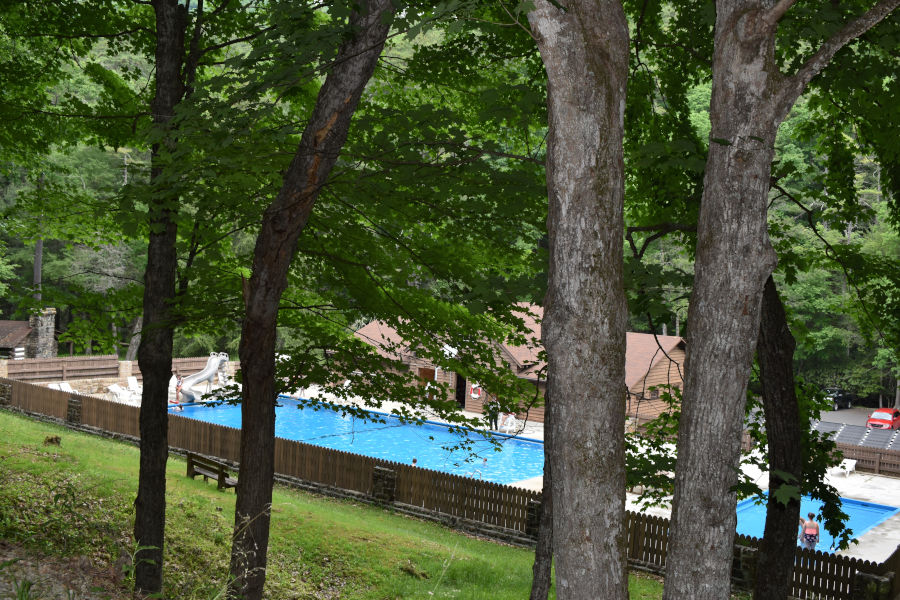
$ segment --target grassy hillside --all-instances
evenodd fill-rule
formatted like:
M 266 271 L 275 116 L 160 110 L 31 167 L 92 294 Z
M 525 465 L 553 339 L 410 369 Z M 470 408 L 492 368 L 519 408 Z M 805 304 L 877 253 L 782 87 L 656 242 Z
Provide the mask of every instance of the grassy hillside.
M 528 598 L 533 552 L 475 539 L 442 527 L 350 501 L 336 501 L 277 486 L 274 495 L 266 597 L 277 599 L 394 599 L 398 598 L 511 599 Z M 0 411 L 0 537 L 8 548 L 53 560 L 60 557 L 104 575 L 123 592 L 128 591 L 130 558 L 134 550 L 131 534 L 132 505 L 136 492 L 138 449 L 130 445 L 82 434 Z M 166 596 L 172 598 L 219 598 L 227 580 L 228 558 L 235 492 L 218 492 L 214 484 L 186 478 L 184 460 L 169 458 L 167 479 Z M 662 586 L 653 579 L 638 576 L 631 581 L 631 598 L 660 598 Z

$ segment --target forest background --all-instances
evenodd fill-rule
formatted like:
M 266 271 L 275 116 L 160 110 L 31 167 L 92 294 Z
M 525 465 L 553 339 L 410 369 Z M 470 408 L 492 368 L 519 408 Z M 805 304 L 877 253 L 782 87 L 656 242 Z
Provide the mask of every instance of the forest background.
M 139 134 L 147 116 L 135 111 L 151 82 L 152 63 L 139 45 L 101 36 L 50 43 L 51 37 L 17 36 L 7 25 L 3 31 L 5 91 L 0 110 L 11 127 L 0 141 L 0 319 L 24 319 L 37 305 L 57 308 L 60 355 L 115 354 L 134 360 L 141 326 L 142 276 L 146 261 L 146 208 L 139 197 L 149 178 L 149 148 Z M 827 132 L 819 127 L 831 97 L 823 91 L 802 97 L 778 133 L 777 186 L 770 205 L 770 229 L 783 262 L 776 277 L 797 344 L 796 375 L 819 389 L 843 388 L 871 405 L 891 405 L 899 392 L 897 346 L 885 332 L 893 315 L 885 314 L 869 287 L 873 276 L 860 267 L 860 259 L 900 259 L 900 244 L 882 186 L 880 162 L 859 141 L 859 132 L 852 122 L 838 123 Z M 441 143 L 472 144 L 473 130 L 491 123 L 493 138 L 479 150 L 506 162 L 506 178 L 499 182 L 496 164 L 488 174 L 471 156 L 449 166 L 447 157 L 417 162 L 414 177 L 428 171 L 434 188 L 418 200 L 441 203 L 453 227 L 469 228 L 474 236 L 496 237 L 498 225 L 462 207 L 454 214 L 452 194 L 529 195 L 527 200 L 506 203 L 508 210 L 520 210 L 521 219 L 505 217 L 506 239 L 518 238 L 521 280 L 511 285 L 508 271 L 495 290 L 513 301 L 541 301 L 543 291 L 540 240 L 543 221 L 542 142 L 546 133 L 543 73 L 537 67 L 536 49 L 506 57 L 497 48 L 510 39 L 483 40 L 477 63 L 461 72 L 447 53 L 472 42 L 471 33 L 451 19 L 426 31 L 392 37 L 369 93 L 387 103 L 417 107 L 423 114 L 408 116 L 411 131 L 430 119 L 433 129 L 446 128 L 455 117 L 459 138 Z M 660 216 L 676 226 L 665 237 L 643 231 L 647 206 L 634 202 L 626 213 L 627 237 L 634 251 L 629 261 L 630 330 L 683 336 L 692 274 L 692 235 L 678 230 L 679 208 Z M 632 189 L 666 196 L 679 186 L 687 197 L 689 174 L 703 168 L 701 140 L 708 139 L 709 81 L 688 86 L 685 98 L 694 132 L 690 137 L 648 140 L 631 150 L 632 173 L 649 168 L 658 175 L 650 184 L 631 179 Z M 195 356 L 218 350 L 237 354 L 241 325 L 213 296 L 194 295 L 192 315 L 176 329 L 174 356 Z M 199 273 L 188 271 L 189 240 L 181 244 L 182 277 L 202 280 L 206 276 L 238 280 L 253 248 L 254 225 L 226 212 L 240 209 L 227 200 L 218 215 L 224 254 L 194 263 Z M 209 139 L 224 139 L 221 160 L 194 166 L 195 184 L 250 197 L 276 167 L 261 158 L 252 168 L 232 162 L 247 148 L 227 132 L 206 129 Z M 446 175 L 466 167 L 469 162 L 468 186 L 479 177 L 494 190 L 453 187 Z M 286 325 L 279 328 L 279 350 L 302 342 L 303 331 Z M 347 333 L 372 317 L 364 309 L 344 306 Z M 299 112 L 311 95 L 299 86 L 296 97 L 277 100 Z M 356 198 L 393 193 L 383 187 L 364 187 L 354 180 Z M 672 109 L 658 89 L 651 110 L 661 115 Z M 191 211 L 191 219 L 214 221 L 215 207 Z M 244 117 L 243 127 L 260 126 L 262 117 L 235 108 Z M 232 60 L 252 48 L 248 41 L 231 48 Z M 374 139 L 350 139 L 371 153 Z M 436 286 L 436 278 L 421 278 L 420 287 Z M 35 279 L 35 261 L 43 262 L 38 283 Z M 522 162 L 527 177 L 514 182 Z M 395 179 L 401 167 L 395 155 L 392 167 Z M 210 78 L 224 77 L 227 62 Z M 516 132 L 501 142 L 497 131 Z M 438 119 L 432 100 L 444 111 Z M 657 71 L 650 80 L 667 76 Z

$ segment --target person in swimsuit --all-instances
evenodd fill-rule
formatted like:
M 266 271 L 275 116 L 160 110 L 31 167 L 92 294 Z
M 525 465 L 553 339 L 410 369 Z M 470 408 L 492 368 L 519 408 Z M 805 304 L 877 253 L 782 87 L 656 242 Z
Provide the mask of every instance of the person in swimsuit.
M 175 370 L 174 373 L 176 379 L 175 400 L 175 408 L 177 411 L 181 411 L 184 409 L 180 406 L 181 398 L 181 391 L 183 384 L 183 377 L 178 370 Z
M 800 539 L 802 547 L 807 549 L 814 550 L 819 540 L 819 524 L 814 520 L 815 515 L 811 511 L 808 515 L 808 520 L 800 519 L 801 530 Z

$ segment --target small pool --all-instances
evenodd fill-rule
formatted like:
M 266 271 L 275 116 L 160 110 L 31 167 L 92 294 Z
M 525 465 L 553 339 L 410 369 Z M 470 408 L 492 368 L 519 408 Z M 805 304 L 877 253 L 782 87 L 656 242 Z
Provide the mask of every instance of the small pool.
M 842 509 L 849 517 L 846 527 L 852 529 L 854 538 L 859 538 L 866 532 L 899 512 L 900 508 L 850 499 L 842 499 Z M 765 504 L 757 503 L 756 499 L 750 498 L 737 503 L 737 533 L 762 538 L 764 530 L 766 509 Z M 827 552 L 836 550 L 832 547 L 834 539 L 820 522 L 820 540 L 816 546 L 816 550 Z M 804 495 L 801 500 L 801 506 L 800 515 L 804 517 L 811 512 L 818 514 L 822 504 L 820 500 L 814 500 Z
M 297 400 L 281 397 L 276 412 L 276 436 L 315 445 L 408 464 L 415 458 L 419 467 L 441 471 L 503 484 L 508 484 L 543 475 L 544 450 L 542 441 L 501 436 L 502 452 L 496 452 L 487 440 L 475 433 L 474 457 L 462 450 L 451 452 L 443 448 L 454 445 L 460 440 L 446 425 L 430 421 L 420 426 L 404 424 L 397 418 L 381 413 L 387 423 L 373 423 L 325 409 L 315 410 L 309 406 L 299 410 Z M 236 428 L 241 426 L 241 406 L 224 405 L 214 406 L 198 404 L 184 406 L 181 416 Z

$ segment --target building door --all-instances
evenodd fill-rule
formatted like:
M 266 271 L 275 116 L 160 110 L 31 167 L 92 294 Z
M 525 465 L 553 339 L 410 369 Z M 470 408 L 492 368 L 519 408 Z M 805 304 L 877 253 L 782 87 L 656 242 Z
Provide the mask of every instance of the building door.
M 430 368 L 420 367 L 418 370 L 418 377 L 422 386 L 428 388 L 431 383 L 435 381 L 435 377 L 436 373 L 434 368 Z M 428 392 L 427 396 L 430 400 L 432 397 L 431 392 Z
M 456 377 L 455 399 L 460 409 L 465 409 L 467 386 L 467 379 L 458 373 L 457 372 Z

